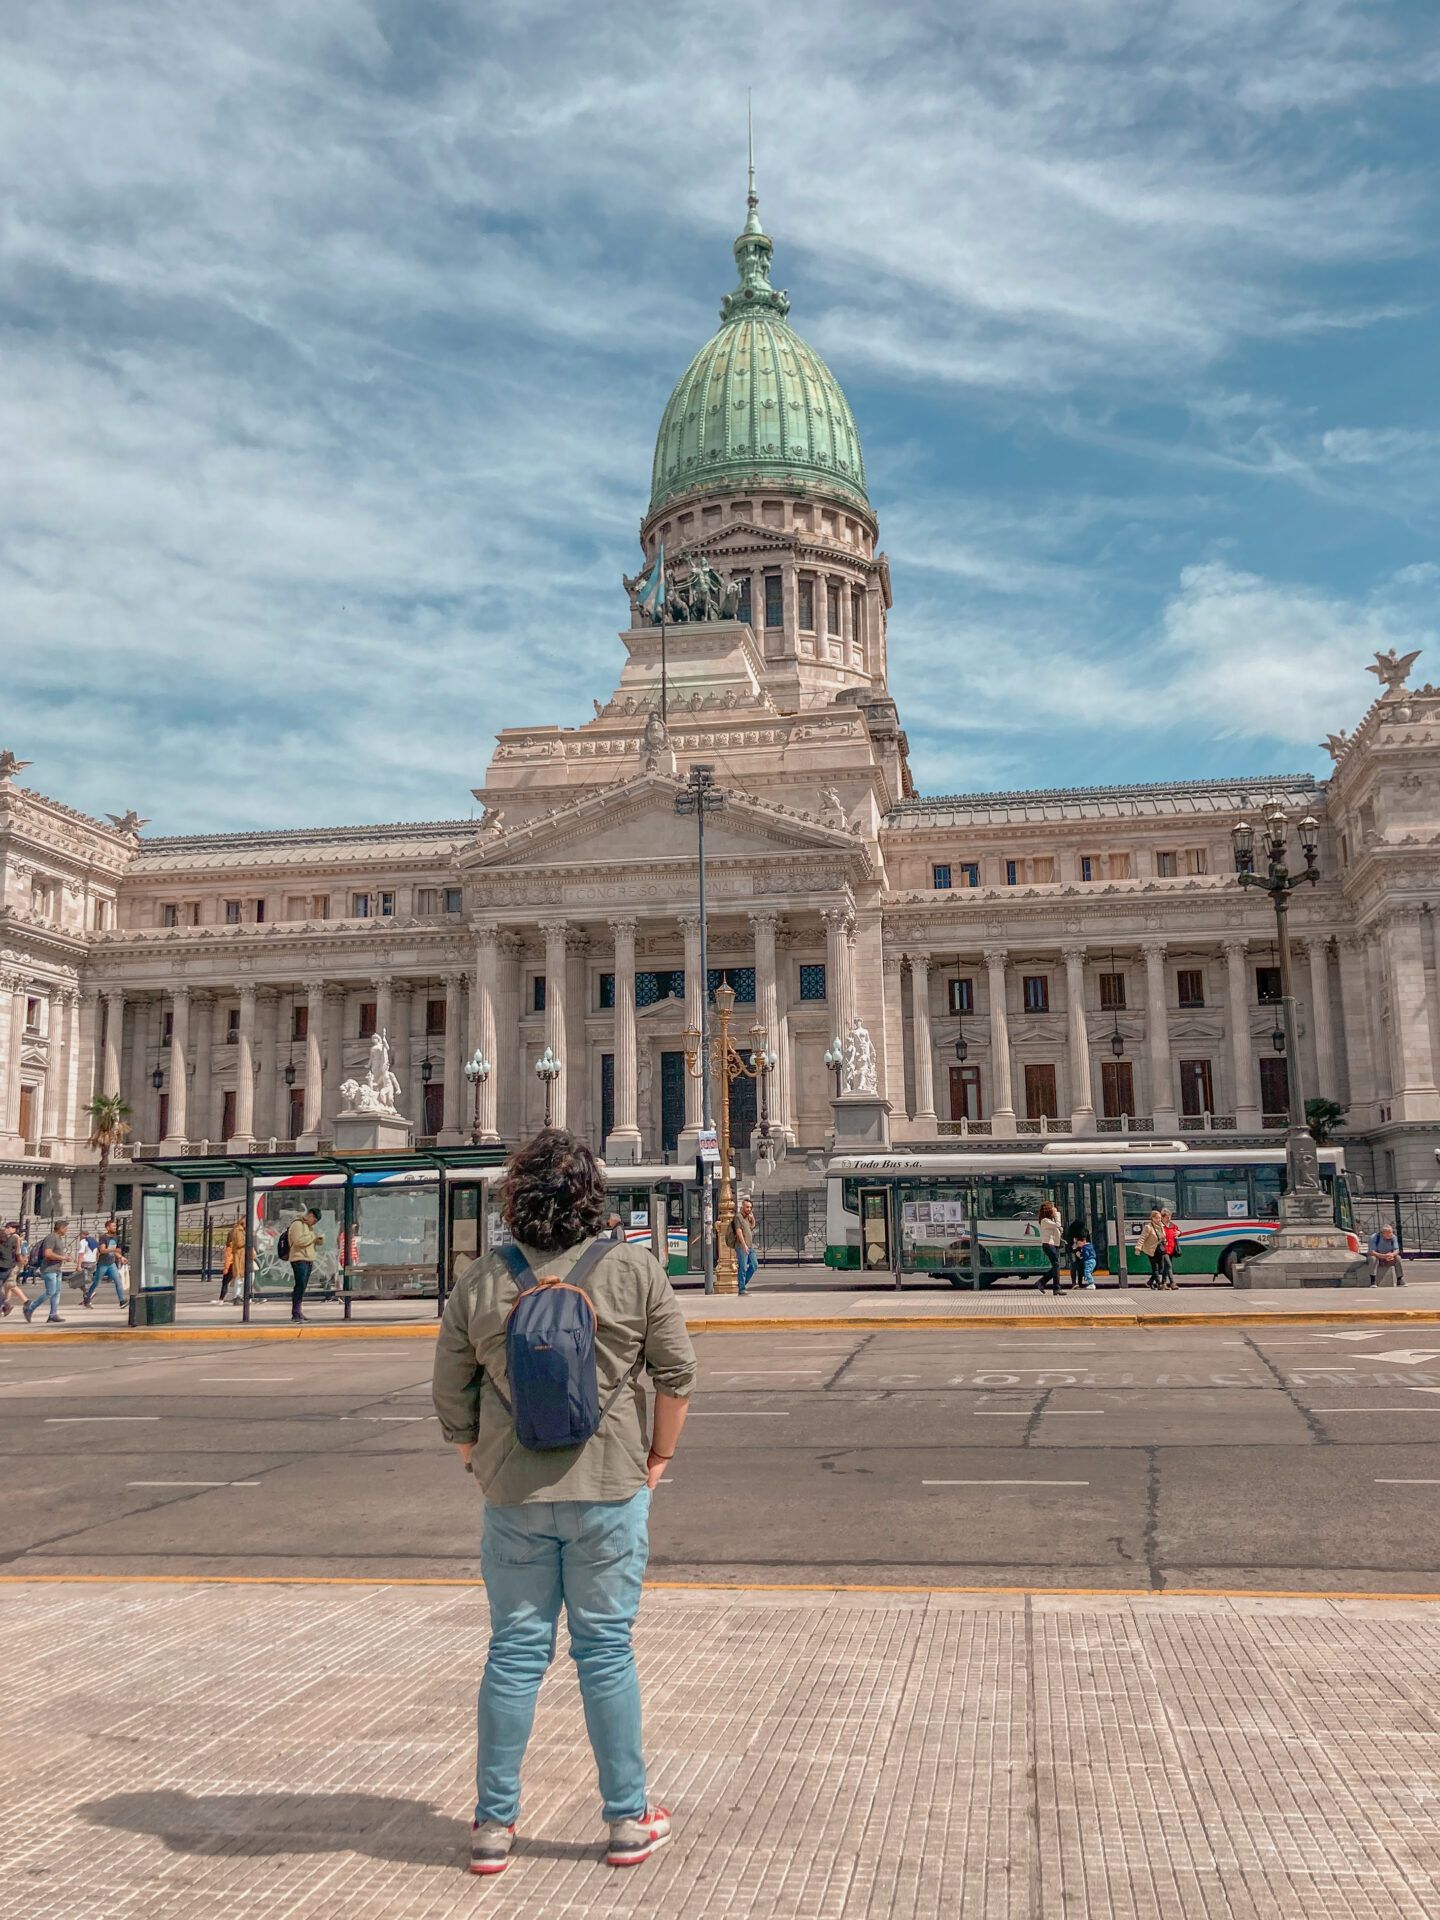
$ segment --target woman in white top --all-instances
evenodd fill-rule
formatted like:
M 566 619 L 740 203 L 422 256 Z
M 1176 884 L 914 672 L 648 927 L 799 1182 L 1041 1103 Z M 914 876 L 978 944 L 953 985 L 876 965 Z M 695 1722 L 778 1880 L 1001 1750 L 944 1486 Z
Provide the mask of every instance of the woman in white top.
M 1041 1203 L 1038 1212 L 1040 1242 L 1049 1262 L 1049 1276 L 1051 1291 L 1057 1295 L 1060 1291 L 1062 1233 L 1059 1212 L 1053 1203 L 1046 1201 Z M 1041 1291 L 1045 1285 L 1042 1279 Z

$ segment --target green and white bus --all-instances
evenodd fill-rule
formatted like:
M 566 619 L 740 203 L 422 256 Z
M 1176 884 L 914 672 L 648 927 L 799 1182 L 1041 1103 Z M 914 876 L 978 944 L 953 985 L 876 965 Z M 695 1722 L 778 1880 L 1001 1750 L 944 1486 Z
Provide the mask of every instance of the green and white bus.
M 1038 1207 L 1047 1198 L 1058 1207 L 1064 1229 L 1083 1219 L 1097 1251 L 1097 1276 L 1121 1284 L 1149 1274 L 1149 1264 L 1133 1247 L 1152 1208 L 1170 1208 L 1178 1233 L 1175 1274 L 1232 1281 L 1237 1263 L 1267 1248 L 1277 1228 L 1285 1175 L 1284 1149 L 1196 1149 L 1174 1141 L 1122 1142 L 1066 1140 L 1033 1152 L 888 1153 L 835 1155 L 828 1168 L 826 1261 L 830 1267 L 890 1275 L 898 1286 L 907 1275 L 944 1278 L 957 1287 L 987 1287 L 1006 1279 L 1039 1279 L 1049 1268 L 1039 1240 Z M 1319 1148 L 1320 1178 L 1333 1199 L 1335 1224 L 1349 1233 L 1352 1252 L 1359 1253 L 1341 1149 Z

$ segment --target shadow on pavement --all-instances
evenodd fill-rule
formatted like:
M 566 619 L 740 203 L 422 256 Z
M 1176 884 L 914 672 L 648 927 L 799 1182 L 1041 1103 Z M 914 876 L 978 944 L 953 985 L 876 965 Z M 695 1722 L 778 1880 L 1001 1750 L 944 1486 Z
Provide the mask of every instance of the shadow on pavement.
M 192 1796 L 180 1791 L 117 1794 L 80 1804 L 76 1813 L 95 1824 L 159 1838 L 172 1852 L 239 1857 L 276 1854 L 354 1852 L 380 1859 L 426 1866 L 463 1866 L 468 1859 L 470 1822 L 440 1814 L 431 1803 L 360 1793 L 285 1793 Z

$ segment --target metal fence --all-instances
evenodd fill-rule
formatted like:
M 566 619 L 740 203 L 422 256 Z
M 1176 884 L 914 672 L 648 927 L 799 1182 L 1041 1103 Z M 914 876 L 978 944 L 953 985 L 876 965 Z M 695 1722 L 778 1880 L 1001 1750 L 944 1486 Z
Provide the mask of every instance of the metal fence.
M 826 1242 L 826 1191 L 823 1186 L 773 1192 L 758 1191 L 752 1194 L 758 1225 L 758 1254 L 761 1263 L 782 1264 L 824 1263 Z
M 1413 1257 L 1440 1257 L 1440 1192 L 1414 1191 L 1380 1191 L 1352 1195 L 1355 1228 L 1363 1247 L 1382 1224 L 1388 1224 L 1395 1230 L 1402 1252 Z

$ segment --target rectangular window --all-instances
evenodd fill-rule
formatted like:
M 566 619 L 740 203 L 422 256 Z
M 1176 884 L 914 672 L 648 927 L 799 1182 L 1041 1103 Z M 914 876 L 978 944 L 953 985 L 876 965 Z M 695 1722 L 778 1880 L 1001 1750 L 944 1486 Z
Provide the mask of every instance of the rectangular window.
M 1097 861 L 1095 856 L 1086 855 L 1080 857 L 1079 865 L 1080 871 L 1079 876 L 1082 882 L 1090 882 L 1094 879 Z
M 439 911 L 438 894 L 437 890 L 432 888 L 417 889 L 416 898 L 416 912 L 421 915 L 433 915 Z
M 358 1037 L 363 1039 L 372 1038 L 377 1030 L 378 1002 L 362 1002 L 359 1009 Z
M 1261 1005 L 1279 1005 L 1282 1000 L 1281 969 L 1277 967 L 1258 967 L 1256 971 L 1257 1003 Z
M 395 909 L 395 896 L 393 892 L 382 892 L 379 897 L 381 917 L 393 917 Z
M 852 644 L 858 649 L 863 646 L 865 635 L 864 612 L 864 602 L 862 594 L 857 591 L 852 591 L 851 600 L 852 626 Z
M 1204 1006 L 1203 970 L 1181 970 L 1177 973 L 1178 1003 L 1181 1008 L 1199 1008 Z
M 328 894 L 323 896 L 316 896 L 314 904 L 314 917 L 319 920 L 328 920 L 330 916 L 330 898 Z
M 1135 1115 L 1132 1066 L 1129 1062 L 1104 1061 L 1102 1065 L 1102 1101 L 1104 1117 L 1114 1119 Z
M 266 904 L 263 898 L 255 901 L 255 924 L 265 923 L 265 908 Z
M 298 1004 L 292 1008 L 292 1041 L 302 1041 L 306 1039 L 308 1034 L 308 1005 Z
M 949 1069 L 950 1085 L 951 1119 L 957 1121 L 979 1122 L 983 1117 L 979 1071 L 977 1067 L 952 1064 Z
M 800 1001 L 824 1002 L 827 998 L 826 969 L 824 964 L 813 964 L 800 966 Z
M 1187 849 L 1185 856 L 1185 871 L 1191 875 L 1202 875 L 1207 873 L 1208 867 L 1207 851 L 1204 847 Z
M 709 998 L 713 1005 L 715 992 L 721 984 L 728 984 L 735 993 L 737 1004 L 754 1005 L 756 997 L 755 969 L 751 967 L 727 967 L 720 969 L 710 969 L 707 976 Z
M 1188 1116 L 1198 1116 L 1213 1112 L 1211 1062 L 1207 1059 L 1197 1060 L 1181 1060 L 1179 1065 L 1182 1113 Z
M 532 1012 L 545 1012 L 546 1004 L 546 976 L 537 974 L 533 979 L 532 986 Z
M 1210 1166 L 1182 1175 L 1182 1198 L 1184 1215 L 1196 1219 L 1226 1220 L 1249 1215 L 1250 1209 L 1247 1170 L 1244 1166 Z
M 232 1007 L 227 1010 L 227 1026 L 225 1038 L 227 1044 L 238 1045 L 240 1022 L 240 1008 Z M 225 1137 L 229 1138 L 231 1134 L 227 1133 Z
M 1005 861 L 1005 885 L 1013 886 L 1018 883 L 1018 863 L 1014 859 Z
M 1262 1113 L 1266 1115 L 1278 1115 L 1287 1113 L 1289 1105 L 1288 1062 L 1282 1057 L 1266 1056 L 1259 1060 Z
M 765 625 L 767 629 L 783 627 L 783 588 L 782 577 L 778 574 L 767 574 L 764 581 L 765 597 Z
M 1043 975 L 1023 976 L 1023 1004 L 1025 1012 L 1034 1013 L 1045 1013 L 1049 1011 L 1048 994 L 1048 976 Z
M 614 972 L 600 974 L 599 979 L 599 994 L 598 1005 L 601 1010 L 613 1009 L 615 1005 L 615 977 Z
M 181 1204 L 186 1205 L 199 1204 L 201 1199 L 201 1183 L 197 1181 L 182 1181 Z
M 168 1047 L 172 1044 L 173 1034 L 173 1011 L 166 1011 L 163 1016 L 162 1029 L 162 1046 Z
M 1098 976 L 1101 1010 L 1114 1011 L 1124 1010 L 1126 1006 L 1125 977 L 1120 973 L 1103 973 Z
M 234 1137 L 236 1126 L 236 1101 L 237 1097 L 235 1089 L 225 1089 L 222 1098 L 222 1138 L 227 1141 Z
M 242 903 L 237 900 L 227 900 L 224 905 L 224 919 L 226 924 L 240 924 L 242 917 Z
M 463 911 L 463 888 L 446 888 L 444 892 L 444 912 L 449 913 L 459 913 Z
M 803 631 L 814 631 L 814 581 L 803 576 L 797 581 L 798 626 Z
M 1033 863 L 1032 880 L 1034 884 L 1052 884 L 1055 879 L 1055 862 L 1053 856 L 1038 856 Z
M 447 1029 L 447 1003 L 445 999 L 427 999 L 425 1032 L 429 1035 L 443 1035 Z
M 740 576 L 740 592 L 736 612 L 736 616 L 739 621 L 749 624 L 752 620 L 751 585 L 750 575 Z
M 225 1180 L 210 1180 L 206 1184 L 206 1200 L 211 1203 L 224 1201 L 225 1195 Z
M 932 886 L 934 890 L 947 890 L 952 887 L 951 868 L 949 864 L 935 864 L 932 868 Z
M 827 583 L 826 592 L 827 620 L 827 631 L 829 635 L 838 637 L 841 633 L 840 606 L 840 590 L 836 583 Z
M 26 1001 L 26 1016 L 25 1023 L 26 1031 L 33 1034 L 40 1032 L 40 1016 L 41 1002 L 38 997 L 29 997 Z
M 118 1183 L 115 1188 L 114 1197 L 114 1204 L 116 1212 L 130 1212 L 133 1208 L 133 1183 Z
M 1027 1064 L 1024 1069 L 1027 1118 L 1058 1118 L 1056 1070 L 1053 1064 Z
M 1176 852 L 1171 851 L 1155 853 L 1157 877 L 1176 877 L 1178 869 Z
M 641 971 L 636 973 L 635 1004 L 640 1008 L 652 1005 L 668 998 L 685 999 L 685 976 L 683 968 L 665 971 Z
M 177 905 L 167 903 L 161 907 L 161 926 L 167 928 L 173 928 L 179 925 L 179 910 Z
M 351 911 L 351 917 L 358 918 L 370 918 L 370 896 L 365 893 L 357 893 L 352 896 Z
M 978 862 L 961 863 L 960 871 L 963 885 L 969 888 L 978 888 L 980 884 L 980 871 Z
M 974 1009 L 973 979 L 968 977 L 950 979 L 948 983 L 949 1011 L 953 1014 L 972 1014 Z
M 1111 854 L 1108 858 L 1108 877 L 1113 881 L 1131 878 L 1131 866 L 1129 852 Z

